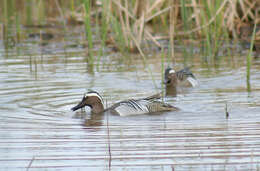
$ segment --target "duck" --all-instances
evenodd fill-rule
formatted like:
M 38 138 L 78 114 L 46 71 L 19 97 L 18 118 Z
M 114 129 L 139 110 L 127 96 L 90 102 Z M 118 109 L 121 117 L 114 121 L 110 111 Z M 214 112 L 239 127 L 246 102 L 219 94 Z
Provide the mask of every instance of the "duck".
M 101 96 L 98 92 L 92 90 L 85 93 L 81 101 L 77 105 L 70 109 L 73 111 L 75 111 L 86 106 L 90 107 L 91 109 L 91 113 L 102 113 L 108 111 L 121 116 L 138 115 L 143 114 L 147 114 L 159 112 L 171 111 L 175 111 L 179 110 L 178 108 L 166 103 L 159 101 L 160 95 L 155 95 L 148 97 L 140 99 L 130 99 L 121 101 L 114 104 L 105 110 L 104 106 L 104 102 L 102 97 Z
M 166 95 L 171 95 L 176 96 L 177 94 L 177 87 L 195 87 L 199 85 L 199 82 L 190 70 L 189 67 L 185 67 L 184 69 L 177 71 L 170 67 L 169 67 L 165 69 L 164 79 L 164 83 L 166 88 Z

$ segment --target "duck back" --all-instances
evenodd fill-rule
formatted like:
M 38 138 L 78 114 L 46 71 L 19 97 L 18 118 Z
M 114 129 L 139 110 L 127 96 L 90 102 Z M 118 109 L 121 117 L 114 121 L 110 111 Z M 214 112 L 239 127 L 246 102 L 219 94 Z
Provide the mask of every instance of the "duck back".
M 149 100 L 145 99 L 133 100 L 135 99 L 131 99 L 129 100 L 120 102 L 114 105 L 110 108 L 115 113 L 121 116 L 126 116 L 135 115 L 146 114 L 150 113 L 166 111 L 176 110 L 178 109 L 168 104 L 152 99 Z

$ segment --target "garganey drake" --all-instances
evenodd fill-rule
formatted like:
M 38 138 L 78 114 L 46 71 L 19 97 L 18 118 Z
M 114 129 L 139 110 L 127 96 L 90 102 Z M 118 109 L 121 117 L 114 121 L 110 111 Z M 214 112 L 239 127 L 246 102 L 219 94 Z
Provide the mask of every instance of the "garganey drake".
M 188 67 L 185 68 L 181 70 L 177 71 L 169 67 L 165 70 L 165 75 L 164 82 L 166 86 L 166 95 L 172 95 L 176 96 L 177 94 L 177 87 L 183 87 L 181 86 L 188 87 L 195 87 L 199 84 L 197 80 Z
M 104 109 L 104 103 L 102 98 L 98 92 L 94 91 L 88 91 L 84 96 L 80 103 L 71 109 L 71 110 L 75 111 L 86 106 L 90 107 L 92 113 L 101 113 L 106 111 L 110 111 L 119 115 L 122 116 L 136 115 L 143 114 L 153 113 L 157 112 L 170 111 L 178 110 L 179 109 L 175 107 L 157 100 L 159 96 L 151 96 L 146 98 L 140 99 L 136 99 L 138 100 L 132 99 L 126 100 L 116 103 L 110 107 L 106 109 Z

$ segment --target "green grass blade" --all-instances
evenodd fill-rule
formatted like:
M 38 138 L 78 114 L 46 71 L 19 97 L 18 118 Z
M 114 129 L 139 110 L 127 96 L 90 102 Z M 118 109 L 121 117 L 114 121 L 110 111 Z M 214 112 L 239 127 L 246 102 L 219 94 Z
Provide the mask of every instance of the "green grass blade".
M 256 27 L 256 23 L 255 21 L 253 32 L 251 39 L 250 45 L 250 49 L 249 52 L 247 56 L 247 88 L 248 92 L 251 92 L 250 79 L 250 73 L 252 61 L 252 53 L 255 39 Z
M 85 22 L 84 20 L 85 26 L 86 38 L 88 42 L 88 49 L 89 61 L 88 61 L 90 65 L 93 65 L 94 64 L 93 51 L 92 52 L 93 48 L 92 32 L 91 27 L 91 0 L 84 0 L 84 5 L 86 14 L 85 15 Z

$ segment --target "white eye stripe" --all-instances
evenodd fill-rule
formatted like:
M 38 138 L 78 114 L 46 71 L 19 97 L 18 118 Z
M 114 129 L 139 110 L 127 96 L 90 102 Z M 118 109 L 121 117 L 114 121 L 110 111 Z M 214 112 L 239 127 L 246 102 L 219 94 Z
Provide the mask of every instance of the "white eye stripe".
M 103 101 L 102 97 L 98 94 L 96 93 L 88 93 L 84 96 L 87 97 L 92 97 L 90 96 L 94 97 L 93 96 L 97 97 L 101 100 L 102 104 L 104 104 Z
M 175 70 L 171 69 L 169 72 L 170 73 L 168 74 L 175 73 Z
M 87 93 L 86 96 L 96 96 L 100 98 L 101 98 L 100 95 L 99 95 L 96 93 Z

